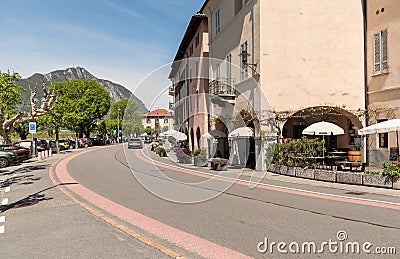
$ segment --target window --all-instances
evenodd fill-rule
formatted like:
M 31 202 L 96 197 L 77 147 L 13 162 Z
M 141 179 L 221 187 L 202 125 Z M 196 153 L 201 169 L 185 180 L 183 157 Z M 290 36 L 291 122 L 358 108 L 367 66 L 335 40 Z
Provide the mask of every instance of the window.
M 199 62 L 198 59 L 195 63 L 195 75 L 197 79 L 199 75 Z
M 166 117 L 164 120 L 164 123 L 168 124 L 166 123 L 168 123 L 168 119 Z
M 243 80 L 247 78 L 248 76 L 248 64 L 247 59 L 248 47 L 248 43 L 246 40 L 241 46 L 241 54 L 244 54 L 242 55 L 241 56 L 241 80 Z
M 216 65 L 216 79 L 219 80 L 220 76 L 220 65 L 218 62 Z
M 229 54 L 226 58 L 226 63 L 227 69 L 226 74 L 228 79 L 230 79 L 232 75 L 232 54 Z
M 217 9 L 215 15 L 215 34 L 218 35 L 220 34 L 220 9 Z
M 378 147 L 381 148 L 388 148 L 388 133 L 379 133 L 378 136 Z M 378 123 L 381 122 L 387 121 L 387 119 L 382 119 L 377 121 Z
M 151 119 L 147 118 L 146 123 L 151 123 Z
M 200 42 L 200 35 L 199 32 L 195 38 L 195 47 L 199 47 L 198 46 Z
M 388 50 L 387 37 L 388 33 L 386 29 L 374 34 L 374 74 L 376 74 L 387 73 L 389 68 L 388 65 Z

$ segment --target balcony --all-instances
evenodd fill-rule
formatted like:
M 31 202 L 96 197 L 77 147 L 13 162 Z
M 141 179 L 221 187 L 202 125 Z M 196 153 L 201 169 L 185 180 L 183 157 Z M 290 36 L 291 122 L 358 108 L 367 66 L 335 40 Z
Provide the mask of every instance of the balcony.
M 175 87 L 174 86 L 170 86 L 169 89 L 169 95 L 174 96 L 175 92 Z
M 218 97 L 217 96 L 233 104 L 235 101 L 236 94 L 235 87 L 235 79 L 233 78 L 219 78 L 214 80 L 209 83 L 209 94 L 215 98 L 211 98 L 213 99 L 220 99 L 215 97 Z
M 174 110 L 174 103 L 173 102 L 169 102 L 169 108 L 170 110 Z

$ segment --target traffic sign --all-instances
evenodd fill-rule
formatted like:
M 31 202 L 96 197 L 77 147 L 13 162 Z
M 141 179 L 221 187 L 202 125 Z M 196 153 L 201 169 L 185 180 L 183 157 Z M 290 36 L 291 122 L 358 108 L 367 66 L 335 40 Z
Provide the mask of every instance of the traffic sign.
M 37 127 L 36 122 L 29 122 L 29 133 L 33 134 L 37 132 Z
M 158 130 L 159 133 L 162 133 L 163 131 L 162 127 L 159 127 Z

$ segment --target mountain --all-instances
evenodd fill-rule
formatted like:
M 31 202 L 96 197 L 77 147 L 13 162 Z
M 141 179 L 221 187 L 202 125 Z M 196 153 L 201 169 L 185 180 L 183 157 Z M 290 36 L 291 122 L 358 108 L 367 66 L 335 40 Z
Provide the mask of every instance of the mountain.
M 20 79 L 18 84 L 24 87 L 28 91 L 24 91 L 22 95 L 24 100 L 29 103 L 29 93 L 30 95 L 29 87 L 37 86 L 37 98 L 40 99 L 43 94 L 41 87 L 44 81 L 48 87 L 52 82 L 63 82 L 68 81 L 73 79 L 84 80 L 94 80 L 106 89 L 110 94 L 113 103 L 123 99 L 132 99 L 137 101 L 139 108 L 139 112 L 143 113 L 147 113 L 148 111 L 146 107 L 142 101 L 131 93 L 131 91 L 127 89 L 123 86 L 119 84 L 111 82 L 112 81 L 97 78 L 85 69 L 86 68 L 79 67 L 72 68 L 68 68 L 64 70 L 59 70 L 48 73 L 43 75 L 43 74 L 36 73 L 29 77 L 25 79 Z

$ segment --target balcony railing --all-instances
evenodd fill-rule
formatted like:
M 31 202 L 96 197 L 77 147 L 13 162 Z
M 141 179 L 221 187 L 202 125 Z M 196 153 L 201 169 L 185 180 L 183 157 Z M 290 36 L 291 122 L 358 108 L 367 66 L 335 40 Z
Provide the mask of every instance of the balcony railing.
M 170 86 L 169 89 L 169 95 L 175 96 L 174 95 L 175 91 L 175 87 L 174 86 Z
M 235 96 L 235 79 L 233 78 L 217 78 L 209 83 L 209 93 L 215 95 L 222 96 L 231 97 Z

